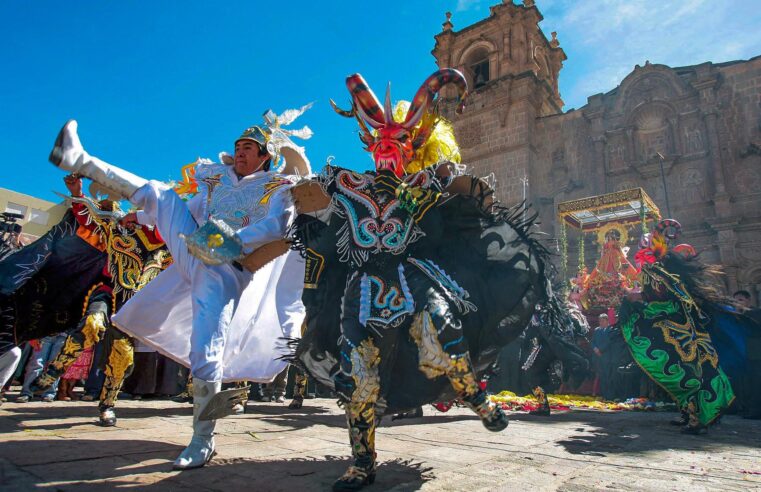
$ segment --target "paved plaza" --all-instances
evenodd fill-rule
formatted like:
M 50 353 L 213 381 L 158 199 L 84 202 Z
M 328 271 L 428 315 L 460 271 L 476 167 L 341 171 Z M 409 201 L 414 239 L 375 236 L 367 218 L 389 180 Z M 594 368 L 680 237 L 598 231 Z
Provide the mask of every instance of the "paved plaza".
M 489 433 L 468 410 L 455 408 L 443 414 L 427 406 L 424 418 L 383 422 L 378 433 L 378 480 L 367 492 L 386 490 L 511 490 L 658 490 L 761 490 L 761 422 L 729 416 L 707 436 L 685 436 L 668 423 L 674 413 L 570 411 L 545 418 L 512 412 L 510 427 L 500 434 Z M 249 403 L 246 415 L 225 418 L 218 426 L 217 455 L 207 468 L 183 472 L 172 471 L 171 462 L 190 439 L 192 406 L 165 400 L 122 401 L 117 408 L 119 423 L 114 429 L 96 426 L 96 403 L 72 402 L 4 403 L 0 409 L 0 491 L 25 490 L 110 490 L 137 487 L 154 490 L 273 491 L 327 490 L 348 464 L 349 449 L 343 414 L 332 399 L 307 400 L 304 408 L 296 412 L 276 403 Z

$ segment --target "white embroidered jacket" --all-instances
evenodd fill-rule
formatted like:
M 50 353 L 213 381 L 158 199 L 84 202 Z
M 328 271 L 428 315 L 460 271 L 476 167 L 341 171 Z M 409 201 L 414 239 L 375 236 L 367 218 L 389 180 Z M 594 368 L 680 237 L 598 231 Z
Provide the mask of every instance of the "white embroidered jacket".
M 295 214 L 295 210 L 289 191 L 294 179 L 271 172 L 261 171 L 239 179 L 232 166 L 222 164 L 202 163 L 197 166 L 195 178 L 198 183 L 198 194 L 188 201 L 188 207 L 198 224 L 202 225 L 211 217 L 220 219 L 235 229 L 242 242 L 247 253 L 264 244 L 284 237 L 288 226 Z

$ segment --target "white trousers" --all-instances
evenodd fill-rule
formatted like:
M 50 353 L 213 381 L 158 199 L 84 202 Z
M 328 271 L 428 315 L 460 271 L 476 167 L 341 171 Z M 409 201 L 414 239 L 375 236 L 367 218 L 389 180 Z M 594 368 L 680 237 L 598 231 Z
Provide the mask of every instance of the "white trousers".
M 5 385 L 14 373 L 22 355 L 22 351 L 17 345 L 0 357 L 0 390 Z
M 230 265 L 207 265 L 189 253 L 184 241 L 180 238 L 180 234 L 189 235 L 199 227 L 184 201 L 163 183 L 152 181 L 135 191 L 130 199 L 132 203 L 141 208 L 154 222 L 173 257 L 173 268 L 178 269 L 183 280 L 190 284 L 192 307 L 192 332 L 190 342 L 190 368 L 193 376 L 206 381 L 221 381 L 223 377 L 223 359 L 227 331 L 243 291 L 254 276 L 249 271 L 241 271 Z

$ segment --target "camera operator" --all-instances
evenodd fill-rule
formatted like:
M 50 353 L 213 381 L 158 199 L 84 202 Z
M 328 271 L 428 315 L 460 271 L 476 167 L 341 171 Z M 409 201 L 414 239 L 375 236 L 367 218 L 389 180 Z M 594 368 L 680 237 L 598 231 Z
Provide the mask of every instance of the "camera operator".
M 19 214 L 10 212 L 5 212 L 0 215 L 0 259 L 4 258 L 19 248 L 20 248 L 20 235 L 22 228 L 16 221 L 24 218 L 23 214 Z

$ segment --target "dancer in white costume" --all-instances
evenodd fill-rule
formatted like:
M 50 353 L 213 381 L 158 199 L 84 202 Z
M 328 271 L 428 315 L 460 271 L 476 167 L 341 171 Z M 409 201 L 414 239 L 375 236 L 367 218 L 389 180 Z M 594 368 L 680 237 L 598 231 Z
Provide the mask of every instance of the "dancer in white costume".
M 0 393 L 7 382 L 12 376 L 21 358 L 22 352 L 20 348 L 16 346 L 0 356 Z M 1 400 L 0 405 L 2 405 Z
M 155 224 L 174 258 L 174 264 L 128 302 L 113 319 L 115 325 L 189 366 L 194 378 L 193 439 L 173 464 L 177 470 L 204 466 L 213 457 L 215 420 L 199 420 L 204 408 L 220 390 L 223 380 L 271 381 L 286 365 L 278 357 L 283 354 L 282 337 L 298 338 L 304 314 L 301 298 L 304 270 L 303 259 L 296 253 L 286 253 L 252 272 L 236 263 L 225 262 L 230 246 L 255 256 L 258 247 L 284 237 L 295 211 L 289 190 L 297 178 L 269 171 L 281 158 L 285 158 L 284 170 L 304 176 L 310 172 L 304 149 L 294 144 L 289 136 L 308 138 L 312 134 L 308 128 L 291 131 L 282 128 L 305 111 L 309 106 L 276 115 L 270 111 L 264 114 L 265 123 L 246 129 L 235 143 L 235 156 L 221 154 L 222 165 L 201 161 L 194 170 L 198 193 L 186 203 L 165 183 L 146 180 L 89 155 L 78 140 L 76 121 L 70 121 L 61 130 L 50 156 L 50 161 L 65 171 L 87 177 L 127 198 L 145 212 L 126 216 L 125 221 Z M 222 236 L 213 234 L 215 228 L 233 231 L 240 240 L 238 244 L 223 244 Z

